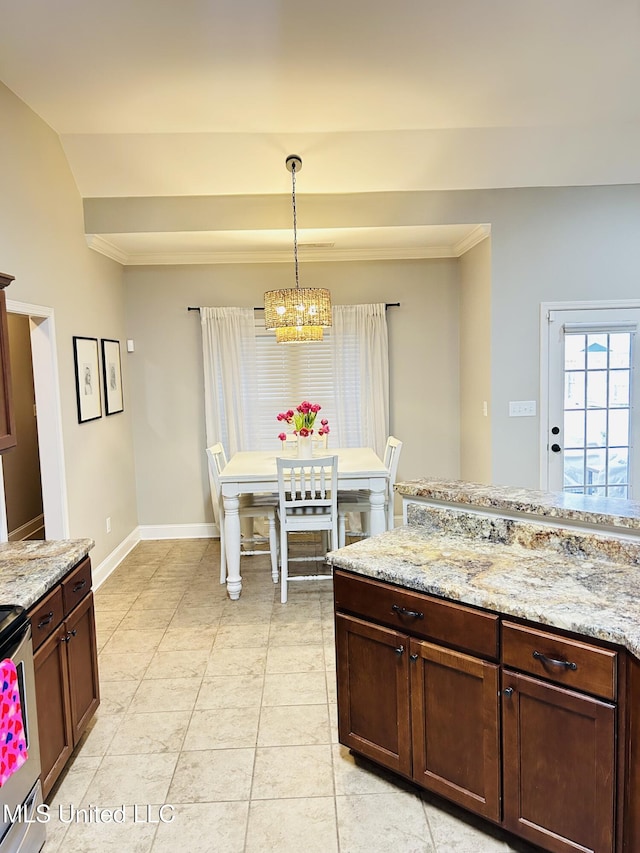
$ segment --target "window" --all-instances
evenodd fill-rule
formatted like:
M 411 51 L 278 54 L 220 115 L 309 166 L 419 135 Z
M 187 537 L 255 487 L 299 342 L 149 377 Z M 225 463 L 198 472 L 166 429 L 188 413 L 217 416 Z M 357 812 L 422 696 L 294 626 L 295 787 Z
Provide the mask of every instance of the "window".
M 323 407 L 318 417 L 328 419 L 330 427 L 329 446 L 357 446 L 361 443 L 357 418 L 349 419 L 348 430 L 338 430 L 336 393 L 340 393 L 343 404 L 345 400 L 356 401 L 359 394 L 358 370 L 356 364 L 347 387 L 336 387 L 333 353 L 330 330 L 325 330 L 323 340 L 300 343 L 276 343 L 274 334 L 265 330 L 262 321 L 256 321 L 257 399 L 252 409 L 255 414 L 256 433 L 252 445 L 258 450 L 279 450 L 278 434 L 283 431 L 292 432 L 292 426 L 282 424 L 276 420 L 277 414 L 295 407 L 304 400 L 319 404 Z M 353 345 L 354 358 L 357 350 L 355 339 Z

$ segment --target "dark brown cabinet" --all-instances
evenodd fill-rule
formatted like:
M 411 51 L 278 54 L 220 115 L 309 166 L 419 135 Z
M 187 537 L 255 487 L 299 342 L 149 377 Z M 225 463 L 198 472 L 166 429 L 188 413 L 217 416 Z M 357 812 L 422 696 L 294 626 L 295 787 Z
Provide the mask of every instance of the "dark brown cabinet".
M 638 853 L 639 820 L 634 809 L 640 801 L 640 770 L 636 770 L 640 727 L 633 710 L 640 696 L 640 665 L 632 666 L 617 648 L 534 626 L 337 569 L 334 573 L 339 739 L 346 746 L 552 853 Z
M 90 562 L 87 557 L 41 601 L 30 610 L 33 637 L 37 708 L 41 758 L 41 778 L 44 797 L 49 793 L 99 704 L 99 690 L 96 637 Z
M 10 362 L 5 289 L 15 278 L 6 274 L 0 273 L 0 453 L 16 446 L 17 442 L 12 397 L 12 388 Z
M 412 697 L 413 779 L 424 787 L 447 798 L 476 813 L 496 821 L 500 821 L 500 720 L 498 699 L 499 685 L 499 667 L 495 664 L 429 643 L 412 641 L 410 660 Z
M 555 853 L 570 851 L 596 851 L 600 853 L 613 853 L 615 846 L 614 820 L 615 816 L 616 710 L 614 705 L 544 681 L 506 670 L 503 678 L 504 783 L 504 824 L 507 829 Z
M 452 607 L 431 597 L 399 592 L 394 596 L 390 587 L 335 572 L 334 585 L 337 605 L 391 620 L 414 623 L 409 630 L 392 629 L 343 612 L 336 612 L 339 741 L 365 756 L 474 811 L 497 821 L 500 817 L 499 708 L 498 703 L 499 665 L 416 637 L 412 633 L 445 635 L 457 645 L 475 644 L 479 635 L 492 651 L 497 643 L 490 635 L 490 626 L 496 631 L 496 620 L 489 621 L 487 634 L 474 634 L 476 613 L 465 606 Z M 370 601 L 372 590 L 392 594 L 383 604 Z M 465 631 L 466 616 L 470 617 L 469 631 Z M 448 621 L 441 618 L 445 613 L 451 617 Z

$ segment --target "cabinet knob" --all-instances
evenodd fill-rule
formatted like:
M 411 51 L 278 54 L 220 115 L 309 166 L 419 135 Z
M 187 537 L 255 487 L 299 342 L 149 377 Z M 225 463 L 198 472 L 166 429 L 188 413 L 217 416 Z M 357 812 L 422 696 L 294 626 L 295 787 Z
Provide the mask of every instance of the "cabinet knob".
M 401 655 L 404 653 L 404 647 L 405 646 L 401 645 L 395 649 L 396 654 Z
M 410 660 L 413 662 L 417 661 L 419 656 L 417 653 L 415 653 L 410 655 Z
M 509 699 L 512 695 L 514 691 L 512 687 L 508 687 L 503 690 L 503 695 Z

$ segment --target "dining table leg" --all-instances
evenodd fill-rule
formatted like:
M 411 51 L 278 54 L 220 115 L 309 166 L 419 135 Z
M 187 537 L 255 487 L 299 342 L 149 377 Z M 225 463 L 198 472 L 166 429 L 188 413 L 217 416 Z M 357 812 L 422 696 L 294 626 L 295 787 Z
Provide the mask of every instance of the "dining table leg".
M 242 581 L 240 573 L 241 533 L 239 510 L 239 493 L 230 486 L 223 486 L 224 519 L 225 529 L 226 564 L 227 572 L 227 591 L 230 599 L 235 600 L 240 598 L 242 587 Z
M 370 535 L 375 535 L 384 532 L 386 528 L 385 496 L 386 490 L 386 478 L 372 478 L 370 481 L 370 494 L 369 498 L 370 504 Z

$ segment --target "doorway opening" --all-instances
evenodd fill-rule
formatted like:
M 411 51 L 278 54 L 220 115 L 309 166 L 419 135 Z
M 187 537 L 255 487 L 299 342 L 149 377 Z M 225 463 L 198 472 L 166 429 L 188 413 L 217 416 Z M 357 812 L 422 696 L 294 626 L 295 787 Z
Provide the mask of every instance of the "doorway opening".
M 39 531 L 37 538 L 56 539 L 69 538 L 69 529 L 62 429 L 60 396 L 53 308 L 6 300 L 10 322 L 15 314 L 16 325 L 29 339 L 30 346 L 33 389 L 33 398 L 35 402 L 35 431 L 30 441 L 37 449 L 40 480 L 40 495 L 43 530 Z M 5 477 L 3 472 L 0 500 L 0 541 L 9 541 L 8 518 L 15 519 L 14 507 L 8 508 L 7 499 L 13 501 L 11 494 L 6 495 L 4 485 Z M 11 538 L 34 538 L 21 535 L 30 532 L 28 527 Z M 14 383 L 14 396 L 25 392 Z M 30 463 L 32 471 L 35 466 L 32 459 Z M 6 461 L 7 468 L 13 463 Z M 3 459 L 2 468 L 6 465 Z

